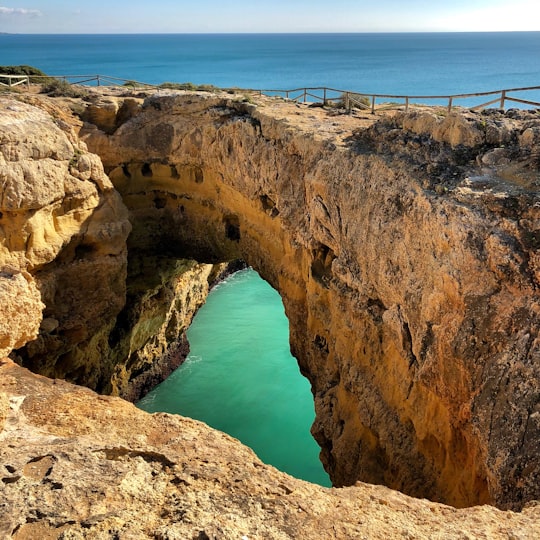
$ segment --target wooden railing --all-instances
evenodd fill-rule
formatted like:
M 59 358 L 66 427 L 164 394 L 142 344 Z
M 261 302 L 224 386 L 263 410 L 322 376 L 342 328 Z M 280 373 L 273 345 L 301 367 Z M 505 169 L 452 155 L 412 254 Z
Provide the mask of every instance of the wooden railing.
M 496 104 L 499 108 L 504 109 L 508 103 L 515 103 L 540 108 L 540 86 L 532 86 L 466 94 L 444 95 L 401 95 L 354 92 L 325 87 L 298 88 L 289 90 L 275 89 L 265 90 L 243 89 L 234 88 L 221 90 L 232 92 L 254 93 L 272 96 L 280 96 L 291 101 L 307 103 L 320 103 L 324 105 L 339 104 L 350 112 L 353 108 L 371 111 L 372 114 L 377 110 L 404 107 L 407 111 L 411 105 L 427 104 L 431 101 L 445 104 L 449 111 L 461 100 L 469 100 L 473 98 L 486 97 L 488 101 L 468 107 L 473 110 L 480 110 Z M 65 75 L 57 76 L 15 75 L 0 75 L 0 86 L 14 87 L 23 84 L 29 85 L 31 81 L 58 79 L 63 80 L 71 84 L 86 85 L 93 83 L 97 86 L 128 86 L 158 88 L 160 86 L 142 82 L 103 75 Z M 537 100 L 527 99 L 512 94 L 519 92 L 535 92 L 538 96 Z
M 444 95 L 400 95 L 363 93 L 339 90 L 325 87 L 299 88 L 291 90 L 263 90 L 259 92 L 268 95 L 277 95 L 298 102 L 318 102 L 324 104 L 340 102 L 349 112 L 352 108 L 371 110 L 372 114 L 376 110 L 403 107 L 407 110 L 412 103 L 419 104 L 430 104 L 424 102 L 429 101 L 445 102 L 449 112 L 458 100 L 482 97 L 491 97 L 486 101 L 468 108 L 478 110 L 497 104 L 499 108 L 504 109 L 507 103 L 514 103 L 523 104 L 535 107 L 540 107 L 540 101 L 527 100 L 509 93 L 537 91 L 540 100 L 540 86 L 533 86 L 466 94 Z M 403 103 L 396 103 L 395 100 L 401 100 Z M 390 101 L 379 102 L 381 99 Z
M 48 76 L 38 76 L 32 75 L 31 77 L 33 81 L 43 80 L 44 81 L 55 79 L 62 80 L 74 85 L 83 85 L 94 82 L 96 86 L 125 86 L 130 85 L 144 87 L 155 87 L 156 85 L 133 80 L 114 77 L 103 75 L 70 75 Z
M 132 84 L 133 86 L 148 87 L 154 87 L 156 86 L 148 83 L 101 75 L 62 75 L 58 76 L 38 75 L 14 75 L 0 74 L 0 86 L 13 87 L 23 84 L 29 86 L 30 82 L 40 82 L 44 83 L 55 79 L 64 81 L 74 85 L 83 85 L 95 82 L 95 86 L 122 86 Z
M 6 75 L 0 74 L 0 86 L 10 87 L 9 88 L 18 86 L 22 84 L 29 86 L 30 81 L 28 75 Z

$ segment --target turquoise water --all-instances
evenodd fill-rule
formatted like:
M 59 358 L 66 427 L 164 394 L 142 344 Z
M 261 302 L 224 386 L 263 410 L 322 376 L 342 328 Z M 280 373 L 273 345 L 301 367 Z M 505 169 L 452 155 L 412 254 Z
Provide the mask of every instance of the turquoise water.
M 247 269 L 234 274 L 212 291 L 206 303 L 198 312 L 188 332 L 191 353 L 185 363 L 138 403 L 139 407 L 149 412 L 159 411 L 182 414 L 202 421 L 237 438 L 254 450 L 261 460 L 296 477 L 327 486 L 331 484 L 318 458 L 319 448 L 309 431 L 314 418 L 314 406 L 309 383 L 300 373 L 295 359 L 291 356 L 288 341 L 288 323 L 279 294 L 253 270 Z
M 216 86 L 267 89 L 286 89 L 310 86 L 322 86 L 367 93 L 442 95 L 488 91 L 506 88 L 540 85 L 540 32 L 479 33 L 388 33 L 334 34 L 174 34 L 152 35 L 0 35 L 0 64 L 31 64 L 52 75 L 99 74 L 159 84 L 166 81 L 212 84 Z

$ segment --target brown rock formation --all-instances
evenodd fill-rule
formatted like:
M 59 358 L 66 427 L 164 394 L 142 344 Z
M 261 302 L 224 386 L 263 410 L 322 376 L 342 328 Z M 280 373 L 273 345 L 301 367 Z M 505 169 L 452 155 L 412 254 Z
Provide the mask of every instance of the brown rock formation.
M 226 271 L 227 265 L 199 264 L 192 260 L 175 259 L 167 256 L 133 249 L 129 259 L 127 303 L 118 316 L 116 324 L 108 339 L 109 353 L 115 367 L 108 392 L 135 401 L 161 382 L 184 361 L 189 351 L 189 346 L 185 333 L 196 311 L 205 301 L 211 285 L 219 278 L 220 272 Z
M 144 413 L 122 399 L 99 396 L 86 389 L 34 375 L 13 363 L 0 363 L 0 537 L 18 540 L 51 539 L 66 540 L 120 538 L 124 540 L 229 539 L 364 539 L 412 538 L 416 540 L 439 538 L 449 539 L 478 538 L 536 540 L 540 520 L 540 505 L 532 506 L 520 513 L 504 512 L 488 506 L 459 510 L 436 503 L 411 498 L 384 487 L 360 484 L 356 487 L 327 489 L 295 479 L 259 461 L 254 453 L 234 439 L 199 422 L 173 415 Z
M 5 295 L 8 314 L 27 308 L 32 317 L 1 328 L 3 352 L 22 345 L 42 327 L 38 338 L 17 351 L 23 363 L 50 376 L 68 377 L 98 389 L 134 395 L 148 384 L 144 377 L 155 354 L 167 357 L 182 349 L 181 329 L 205 295 L 215 270 L 185 260 L 192 257 L 204 264 L 243 258 L 281 292 L 291 325 L 291 346 L 313 387 L 317 416 L 313 431 L 322 448 L 322 458 L 336 485 L 354 484 L 359 478 L 461 506 L 485 502 L 517 508 L 540 495 L 538 315 L 538 231 L 540 224 L 537 196 L 539 122 L 534 115 L 476 115 L 398 114 L 379 120 L 331 116 L 327 112 L 261 98 L 259 107 L 228 96 L 160 95 L 124 107 L 118 98 L 105 115 L 91 114 L 105 131 L 87 123 L 82 133 L 91 150 L 98 153 L 129 211 L 133 231 L 127 242 L 127 213 L 94 154 L 89 154 L 64 122 L 75 123 L 45 100 L 41 106 L 54 113 L 65 134 L 40 110 L 3 100 L 0 172 L 3 190 L 0 294 Z M 132 442 L 117 446 L 106 466 L 137 466 L 169 485 L 135 444 L 138 424 L 144 437 L 148 417 L 129 409 L 130 420 L 120 414 L 110 437 Z M 206 508 L 223 516 L 249 515 L 257 536 L 296 537 L 300 521 L 266 534 L 267 500 L 244 507 L 233 494 L 235 509 L 212 502 Z M 302 489 L 300 496 L 319 499 L 326 510 L 313 510 L 316 526 L 330 538 L 368 531 L 356 523 L 331 534 L 327 491 Z M 79 396 L 89 396 L 83 410 L 113 410 L 119 402 L 95 398 L 91 393 L 59 384 L 67 399 L 62 406 L 75 411 Z M 32 527 L 63 526 L 51 515 L 11 522 L 19 535 L 40 535 Z M 88 511 L 72 507 L 61 515 L 84 515 L 76 527 L 100 532 L 95 502 L 89 502 Z M 125 523 L 140 512 L 135 505 L 105 518 L 102 526 L 127 531 Z M 198 431 L 208 444 L 206 461 L 234 463 L 235 444 L 218 459 L 213 453 L 215 433 Z M 51 391 L 50 411 L 55 411 L 55 385 L 31 383 L 36 403 Z M 224 516 L 215 529 L 203 527 L 206 536 L 227 535 L 232 523 Z M 361 490 L 335 490 L 335 495 L 350 510 L 348 496 L 362 498 Z M 89 470 L 89 484 L 97 486 L 100 469 L 117 478 L 117 472 L 99 466 Z M 147 491 L 128 488 L 130 500 L 148 502 Z M 485 511 L 490 517 L 515 516 L 484 509 L 471 511 L 473 522 Z M 187 528 L 163 532 L 162 538 L 182 537 Z M 203 494 L 194 507 L 215 499 L 197 483 Z M 7 479 L 12 499 L 23 484 Z M 25 376 L 18 370 L 9 383 L 16 387 Z M 117 492 L 111 496 L 119 508 L 127 495 Z M 214 482 L 221 472 L 213 469 L 203 477 Z M 529 513 L 518 517 L 528 532 Z M 41 320 L 38 290 L 46 307 Z M 249 469 L 250 480 L 267 484 Z M 444 507 L 418 502 L 424 510 Z M 194 295 L 179 284 L 189 280 Z M 198 493 L 180 481 L 184 493 Z M 170 430 L 186 429 L 179 420 Z M 96 440 L 97 424 L 87 433 Z M 57 422 L 77 423 L 60 415 Z M 47 137 L 33 134 L 43 126 Z M 394 520 L 396 507 L 385 515 Z M 130 252 L 126 275 L 126 245 Z M 15 294 L 27 290 L 24 301 Z
M 2 318 L 0 322 L 0 355 L 4 356 L 14 349 L 22 346 L 37 337 L 42 319 L 42 311 L 45 306 L 41 301 L 41 297 L 34 280 L 27 272 L 14 271 L 10 269 L 3 269 L 0 273 L 0 302 L 2 306 Z
M 262 99 L 259 107 L 223 96 L 165 95 L 150 97 L 135 117 L 118 127 L 111 136 L 87 125 L 83 137 L 100 157 L 131 212 L 138 244 L 160 246 L 207 262 L 242 257 L 281 293 L 291 325 L 291 346 L 313 387 L 317 416 L 313 432 L 322 447 L 322 459 L 335 485 L 347 485 L 361 479 L 461 506 L 486 502 L 512 507 L 539 496 L 538 415 L 540 368 L 538 357 L 538 229 L 540 225 L 536 189 L 527 184 L 528 175 L 538 176 L 532 139 L 539 122 L 533 113 L 522 117 L 478 115 L 397 114 L 375 123 L 347 117 L 344 123 L 322 111 Z M 481 171 L 488 164 L 498 170 Z
M 99 390 L 135 399 L 164 378 L 185 358 L 188 349 L 184 334 L 195 311 L 205 300 L 210 283 L 221 269 L 171 258 L 163 251 L 132 249 L 127 276 L 127 237 L 131 230 L 126 208 L 104 172 L 100 159 L 89 152 L 73 131 L 80 125 L 69 112 L 51 102 L 26 97 L 49 112 L 9 99 L 1 100 L 0 181 L 0 296 L 3 305 L 0 326 L 0 351 L 4 355 L 29 343 L 18 352 L 21 362 L 42 374 L 69 379 Z M 89 106 L 86 114 L 105 128 L 128 117 L 138 108 L 136 100 L 126 100 L 117 107 L 106 101 L 106 114 L 98 114 L 103 107 Z
M 34 107 L 9 99 L 2 99 L 0 120 L 2 136 L 0 140 L 0 277 L 3 302 L 2 317 L 8 327 L 2 329 L 2 344 L 7 341 L 4 353 L 21 346 L 35 336 L 41 323 L 40 337 L 30 343 L 23 353 L 26 364 L 48 375 L 68 377 L 95 385 L 104 377 L 110 377 L 108 360 L 97 353 L 115 322 L 116 315 L 125 302 L 126 254 L 126 238 L 130 230 L 126 209 L 105 173 L 100 160 L 95 154 L 90 154 L 58 114 L 56 124 L 48 114 Z M 23 287 L 30 291 L 22 297 Z

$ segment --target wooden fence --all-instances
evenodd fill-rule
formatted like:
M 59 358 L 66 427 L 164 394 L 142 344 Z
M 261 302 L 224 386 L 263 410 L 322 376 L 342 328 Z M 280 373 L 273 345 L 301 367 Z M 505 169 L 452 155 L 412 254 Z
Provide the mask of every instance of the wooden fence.
M 402 95 L 366 93 L 341 90 L 325 87 L 299 88 L 289 90 L 275 89 L 265 90 L 243 89 L 234 88 L 221 90 L 232 92 L 255 93 L 262 95 L 279 96 L 292 101 L 306 103 L 320 103 L 324 105 L 340 105 L 350 112 L 353 109 L 369 110 L 374 114 L 376 110 L 404 107 L 407 111 L 412 104 L 416 105 L 445 104 L 449 112 L 461 100 L 470 100 L 474 98 L 485 98 L 489 100 L 466 108 L 474 110 L 479 110 L 495 105 L 501 109 L 505 109 L 508 103 L 513 103 L 540 108 L 540 86 L 507 89 L 476 93 L 448 95 Z M 143 82 L 101 75 L 72 75 L 48 76 L 4 75 L 0 74 L 0 86 L 14 87 L 23 84 L 29 85 L 30 81 L 58 79 L 77 85 L 116 86 L 125 86 L 159 88 L 159 86 Z M 515 93 L 536 92 L 536 100 L 525 99 Z
M 26 84 L 28 88 L 30 81 L 28 75 L 6 75 L 0 74 L 0 86 L 10 87 L 9 88 L 18 86 L 22 84 Z
M 71 75 L 49 76 L 36 76 L 32 75 L 31 77 L 32 81 L 37 81 L 41 79 L 44 81 L 55 79 L 62 80 L 73 85 L 89 85 L 89 83 L 93 83 L 97 86 L 129 86 L 129 85 L 141 87 L 155 87 L 157 86 L 152 84 L 131 80 L 103 75 Z
M 323 104 L 340 103 L 349 111 L 354 108 L 369 110 L 373 113 L 377 110 L 404 107 L 406 111 L 411 104 L 429 104 L 429 101 L 445 102 L 449 112 L 461 100 L 475 98 L 488 98 L 488 101 L 468 107 L 473 110 L 479 110 L 498 104 L 498 108 L 505 109 L 508 103 L 514 103 L 523 104 L 534 107 L 540 107 L 540 86 L 533 87 L 525 87 L 466 94 L 446 95 L 400 95 L 363 93 L 339 90 L 325 87 L 299 88 L 291 90 L 263 90 L 259 93 L 280 96 L 298 102 L 318 102 Z M 534 92 L 538 94 L 538 101 L 523 98 L 512 94 L 520 92 Z

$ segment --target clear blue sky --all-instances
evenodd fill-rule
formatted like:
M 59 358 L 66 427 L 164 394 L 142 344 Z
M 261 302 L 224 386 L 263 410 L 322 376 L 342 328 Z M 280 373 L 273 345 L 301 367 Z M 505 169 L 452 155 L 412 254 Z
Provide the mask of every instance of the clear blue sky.
M 0 32 L 27 33 L 170 33 L 201 32 L 349 32 L 414 31 L 503 31 L 540 30 L 540 0 L 534 0 L 319 0 L 155 0 L 151 1 L 131 0 L 28 0 L 18 1 L 0 0 Z

